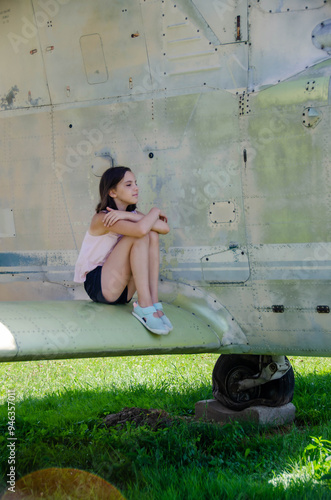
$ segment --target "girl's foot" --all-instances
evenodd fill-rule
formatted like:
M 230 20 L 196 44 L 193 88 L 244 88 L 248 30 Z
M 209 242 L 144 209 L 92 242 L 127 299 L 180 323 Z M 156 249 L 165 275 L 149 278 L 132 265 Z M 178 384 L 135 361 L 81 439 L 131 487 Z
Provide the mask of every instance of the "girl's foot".
M 164 335 L 168 334 L 169 329 L 159 316 L 155 317 L 153 314 L 157 312 L 154 306 L 145 307 L 145 308 L 140 307 L 138 303 L 134 301 L 132 314 L 150 331 L 155 334 Z
M 160 315 L 160 319 L 163 321 L 164 325 L 168 327 L 169 331 L 171 331 L 173 330 L 173 326 L 167 316 L 164 314 L 163 309 L 162 303 L 158 302 L 159 303 L 154 303 L 153 305 L 158 312 L 159 310 L 162 314 Z

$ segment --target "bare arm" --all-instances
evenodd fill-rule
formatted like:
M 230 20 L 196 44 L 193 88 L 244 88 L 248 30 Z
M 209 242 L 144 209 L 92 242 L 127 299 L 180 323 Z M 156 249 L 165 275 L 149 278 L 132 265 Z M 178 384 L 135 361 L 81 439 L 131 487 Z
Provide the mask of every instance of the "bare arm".
M 170 230 L 170 229 L 167 223 L 167 219 L 165 219 L 161 218 L 161 214 L 159 218 L 152 227 L 152 230 L 160 234 L 167 234 Z
M 107 208 L 108 213 L 104 214 L 103 220 L 104 226 L 110 228 L 116 222 L 120 220 L 126 220 L 134 222 L 138 222 L 142 217 L 135 213 L 126 211 L 119 210 L 115 210 L 108 207 Z
M 138 222 L 142 220 L 145 216 L 143 213 L 139 212 L 136 213 L 124 211 L 114 210 L 107 207 L 108 213 L 104 215 L 103 220 L 105 227 L 110 228 L 118 221 L 123 220 L 134 222 Z M 158 220 L 154 223 L 151 229 L 156 232 L 163 234 L 167 234 L 169 231 L 169 227 L 167 223 L 167 218 L 165 214 L 161 211 L 160 211 Z
M 95 214 L 90 225 L 90 234 L 95 235 L 100 235 L 112 232 L 123 235 L 138 237 L 142 237 L 152 230 L 154 225 L 158 226 L 157 221 L 162 222 L 159 218 L 161 213 L 160 209 L 153 207 L 146 216 L 142 214 L 140 219 L 136 221 L 120 219 L 115 222 L 109 227 L 105 226 L 103 221 L 105 214 L 101 213 Z M 134 215 L 141 215 L 139 214 L 131 214 Z

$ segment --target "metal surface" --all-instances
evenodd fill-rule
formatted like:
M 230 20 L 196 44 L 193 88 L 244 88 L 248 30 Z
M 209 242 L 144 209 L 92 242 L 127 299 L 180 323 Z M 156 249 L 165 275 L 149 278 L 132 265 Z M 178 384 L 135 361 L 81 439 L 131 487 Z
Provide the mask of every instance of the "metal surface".
M 75 307 L 75 300 L 88 300 L 83 288 L 72 281 L 78 251 L 97 202 L 99 177 L 110 164 L 131 166 L 141 187 L 139 209 L 144 212 L 156 204 L 167 213 L 171 230 L 161 241 L 161 300 L 197 314 L 197 322 L 211 315 L 220 343 L 218 352 L 244 352 L 270 354 L 330 355 L 331 351 L 331 203 L 330 86 L 331 62 L 328 48 L 331 2 L 291 0 L 272 2 L 268 0 L 239 1 L 105 0 L 0 0 L 1 60 L 6 70 L 0 74 L 0 135 L 2 144 L 0 198 L 0 300 L 14 301 L 68 301 L 68 308 Z M 172 335 L 173 349 L 183 327 L 185 340 L 178 349 L 185 353 L 191 339 L 184 313 Z M 34 320 L 36 336 L 45 323 Z M 96 315 L 95 328 L 102 330 L 101 316 Z M 129 315 L 127 321 L 135 330 L 135 320 Z M 283 306 L 283 313 L 275 312 L 274 306 Z M 209 350 L 208 343 L 199 345 L 201 350 Z
M 152 354 L 173 354 L 178 352 L 195 353 L 207 350 L 212 352 L 218 349 L 220 341 L 212 328 L 181 308 L 168 306 L 167 310 L 175 322 L 181 325 L 175 335 L 161 336 L 153 335 L 131 316 L 131 306 L 115 307 L 85 301 L 65 301 L 25 302 L 18 303 L 6 302 L 0 303 L 1 324 L 0 329 L 2 340 L 1 361 L 20 361 L 30 359 L 59 359 L 69 357 L 86 357 Z
M 238 392 L 262 385 L 270 381 L 280 379 L 290 370 L 291 366 L 286 357 L 284 356 L 274 356 L 271 363 L 263 366 L 261 372 L 254 376 L 243 379 L 238 381 Z

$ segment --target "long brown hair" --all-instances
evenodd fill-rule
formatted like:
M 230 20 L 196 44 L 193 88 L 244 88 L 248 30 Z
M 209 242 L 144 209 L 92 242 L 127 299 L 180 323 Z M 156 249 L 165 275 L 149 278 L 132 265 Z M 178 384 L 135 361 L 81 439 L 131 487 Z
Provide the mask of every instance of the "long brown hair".
M 96 208 L 97 213 L 106 209 L 107 206 L 113 209 L 117 210 L 116 204 L 113 198 L 109 196 L 109 192 L 112 188 L 116 188 L 117 184 L 122 180 L 126 172 L 132 170 L 128 167 L 119 166 L 115 167 L 112 167 L 106 170 L 103 174 L 100 180 L 99 188 L 100 200 Z M 127 207 L 126 211 L 131 211 L 135 210 L 136 206 L 135 204 Z

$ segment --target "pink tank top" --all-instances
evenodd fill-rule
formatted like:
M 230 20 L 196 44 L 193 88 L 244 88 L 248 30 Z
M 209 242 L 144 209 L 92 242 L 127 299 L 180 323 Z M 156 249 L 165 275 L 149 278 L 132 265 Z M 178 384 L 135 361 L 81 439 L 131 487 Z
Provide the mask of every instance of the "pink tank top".
M 83 241 L 81 249 L 76 263 L 75 270 L 74 281 L 81 283 L 85 282 L 87 273 L 99 266 L 102 266 L 115 246 L 122 237 L 122 235 L 113 233 L 109 233 L 99 236 L 93 236 L 87 231 Z

